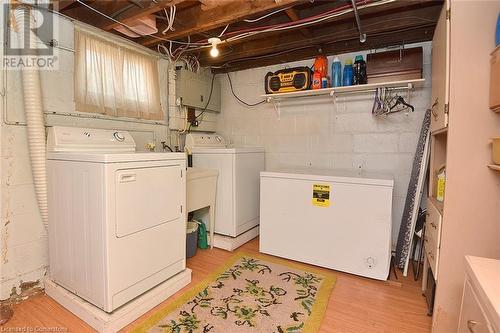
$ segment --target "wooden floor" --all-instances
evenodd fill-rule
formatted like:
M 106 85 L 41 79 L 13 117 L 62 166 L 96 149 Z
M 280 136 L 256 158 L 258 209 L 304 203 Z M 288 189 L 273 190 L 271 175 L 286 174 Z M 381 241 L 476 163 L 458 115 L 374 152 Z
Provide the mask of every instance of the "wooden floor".
M 414 281 L 412 277 L 404 278 L 400 276 L 396 279 L 391 276 L 391 282 L 378 281 L 338 272 L 336 285 L 330 298 L 326 314 L 319 332 L 326 333 L 363 333 L 380 332 L 409 333 L 430 332 L 431 319 L 426 314 L 426 305 L 419 288 L 420 283 Z M 92 328 L 47 296 L 43 294 L 33 297 L 19 304 L 14 306 L 14 317 L 2 327 L 0 331 L 13 331 L 6 328 L 23 327 L 32 327 L 65 328 L 64 332 L 95 332 Z M 130 325 L 124 328 L 121 332 L 129 332 L 150 314 L 161 308 L 170 302 L 180 293 L 201 280 L 222 264 L 233 254 L 226 251 L 215 249 L 213 250 L 200 250 L 194 258 L 188 260 L 188 267 L 193 270 L 192 283 L 178 293 L 149 312 Z M 249 253 L 258 252 L 258 238 L 239 248 Z

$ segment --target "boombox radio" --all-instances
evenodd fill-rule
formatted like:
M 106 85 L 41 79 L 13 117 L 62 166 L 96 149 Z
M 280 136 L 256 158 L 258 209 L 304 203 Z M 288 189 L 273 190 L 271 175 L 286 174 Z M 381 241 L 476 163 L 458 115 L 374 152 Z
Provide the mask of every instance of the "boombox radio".
M 305 90 L 309 89 L 311 85 L 311 79 L 312 75 L 310 67 L 294 67 L 280 70 L 273 73 L 271 72 L 267 73 L 265 77 L 265 90 L 267 95 L 268 94 L 290 92 Z

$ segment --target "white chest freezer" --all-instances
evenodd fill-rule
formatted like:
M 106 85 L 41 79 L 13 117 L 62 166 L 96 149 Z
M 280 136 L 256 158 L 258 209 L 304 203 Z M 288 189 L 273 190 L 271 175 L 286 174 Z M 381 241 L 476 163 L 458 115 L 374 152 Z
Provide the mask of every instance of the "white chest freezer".
M 390 176 L 343 170 L 282 170 L 261 172 L 260 219 L 260 252 L 376 279 L 386 280 L 389 272 L 391 255 L 392 197 L 394 181 Z

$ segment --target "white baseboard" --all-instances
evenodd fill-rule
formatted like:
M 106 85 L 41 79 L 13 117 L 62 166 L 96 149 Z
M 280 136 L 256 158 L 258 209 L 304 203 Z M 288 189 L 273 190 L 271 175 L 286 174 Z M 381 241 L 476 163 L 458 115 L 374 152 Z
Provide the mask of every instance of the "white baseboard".
M 214 247 L 222 249 L 229 251 L 232 251 L 253 239 L 259 235 L 259 226 L 257 226 L 236 237 L 233 237 L 216 234 L 214 236 Z
M 191 282 L 191 270 L 187 268 L 181 272 L 126 304 L 111 313 L 107 313 L 61 287 L 49 279 L 45 280 L 45 290 L 46 294 L 84 321 L 100 333 L 114 333 L 132 322 L 145 313 L 171 296 Z

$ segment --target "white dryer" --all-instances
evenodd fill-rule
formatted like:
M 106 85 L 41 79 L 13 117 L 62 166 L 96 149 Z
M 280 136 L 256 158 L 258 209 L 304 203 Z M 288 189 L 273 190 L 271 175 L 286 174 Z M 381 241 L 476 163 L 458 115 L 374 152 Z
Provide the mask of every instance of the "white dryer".
M 222 136 L 217 134 L 191 133 L 186 136 L 185 149 L 191 154 L 193 167 L 216 169 L 220 172 L 217 183 L 215 219 L 215 234 L 233 237 L 237 237 L 259 225 L 260 172 L 264 170 L 265 166 L 264 147 L 230 147 Z M 215 245 L 217 247 L 217 237 Z
M 185 177 L 186 163 L 184 153 L 136 153 L 134 140 L 129 133 L 110 130 L 74 128 L 70 127 L 50 127 L 48 135 L 49 237 L 50 279 L 70 291 L 105 311 L 110 312 L 185 269 L 185 214 L 186 186 Z

